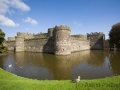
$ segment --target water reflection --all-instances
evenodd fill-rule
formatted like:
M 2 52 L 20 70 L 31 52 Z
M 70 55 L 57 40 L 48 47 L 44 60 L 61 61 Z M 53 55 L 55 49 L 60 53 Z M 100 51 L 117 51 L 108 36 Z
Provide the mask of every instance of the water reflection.
M 120 52 L 115 52 L 110 54 L 110 59 L 109 57 L 110 61 L 110 67 L 115 75 L 120 75 Z
M 87 62 L 88 62 L 89 65 L 92 65 L 96 67 L 101 66 L 103 66 L 105 59 L 108 55 L 104 53 L 106 52 L 101 51 L 98 51 L 94 50 L 96 51 L 91 51 L 90 53 L 90 57 Z
M 87 50 L 89 51 L 84 51 L 72 53 L 71 55 L 63 56 L 57 56 L 52 54 L 40 53 L 28 53 L 30 52 L 24 53 L 11 53 L 6 56 L 0 56 L 0 67 L 8 71 L 16 74 L 17 75 L 29 78 L 44 80 L 45 79 L 54 80 L 52 79 L 58 80 L 67 79 L 71 79 L 76 77 L 79 75 L 80 75 L 82 79 L 86 79 L 101 78 L 109 76 L 118 75 L 120 75 L 120 69 L 119 71 L 120 66 L 118 62 L 120 61 L 119 54 L 120 56 L 120 53 L 113 54 L 113 52 L 105 51 L 96 51 L 98 50 L 91 51 Z M 9 65 L 12 65 L 12 67 L 9 67 Z

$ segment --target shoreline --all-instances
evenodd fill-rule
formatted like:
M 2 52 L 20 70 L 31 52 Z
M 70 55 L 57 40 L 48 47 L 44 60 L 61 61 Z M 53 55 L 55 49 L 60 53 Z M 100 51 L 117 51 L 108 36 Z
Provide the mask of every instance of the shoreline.
M 0 90 L 10 90 L 8 89 L 15 90 L 104 90 L 102 89 L 107 90 L 120 90 L 120 74 L 119 76 L 115 76 L 103 78 L 98 79 L 86 80 L 80 80 L 80 82 L 74 83 L 70 80 L 44 80 L 30 79 L 18 76 L 12 73 L 6 71 L 1 68 L 0 69 Z
M 7 55 L 9 53 L 0 53 L 0 56 Z

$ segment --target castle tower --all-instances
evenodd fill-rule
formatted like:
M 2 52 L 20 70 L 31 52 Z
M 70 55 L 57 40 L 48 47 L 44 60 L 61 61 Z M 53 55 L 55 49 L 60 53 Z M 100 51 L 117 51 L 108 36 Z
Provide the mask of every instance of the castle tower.
M 62 26 L 56 26 L 54 29 L 54 54 L 59 55 L 66 55 L 71 54 L 71 48 L 70 35 L 70 27 L 61 25 Z
M 15 51 L 18 52 L 24 51 L 24 37 L 22 36 L 16 36 L 15 39 Z
M 104 48 L 103 44 L 104 46 L 105 34 L 102 33 L 104 32 L 93 32 L 95 33 L 91 32 L 93 33 L 87 34 L 87 37 L 90 41 L 90 47 L 93 51 L 93 49 L 98 50 L 102 50 Z
M 54 28 L 49 28 L 48 31 L 48 37 L 52 37 L 53 35 Z

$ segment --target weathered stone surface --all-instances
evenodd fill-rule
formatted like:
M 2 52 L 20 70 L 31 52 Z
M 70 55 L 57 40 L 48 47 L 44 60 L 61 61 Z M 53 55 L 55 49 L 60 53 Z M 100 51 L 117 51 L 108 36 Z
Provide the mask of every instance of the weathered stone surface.
M 104 34 L 101 32 L 93 32 L 95 33 L 92 32 L 91 34 L 87 34 L 87 37 L 90 41 L 90 48 L 93 49 L 98 50 L 96 49 L 100 50 L 104 48 L 104 46 L 105 34 Z
M 103 49 L 104 36 L 106 36 L 101 32 L 97 32 L 85 35 L 80 34 L 76 35 L 70 35 L 70 31 L 71 31 L 69 26 L 60 25 L 62 26 L 57 26 L 48 29 L 48 33 L 43 33 L 33 34 L 26 32 L 28 33 L 23 33 L 19 32 L 18 31 L 17 36 L 13 37 L 9 37 L 7 42 L 6 43 L 7 48 L 8 46 L 8 50 L 15 50 L 17 52 L 21 51 L 34 52 L 38 52 L 53 53 L 59 55 L 66 55 L 71 54 L 71 52 L 79 51 L 83 50 L 96 49 Z
M 24 51 L 24 37 L 22 36 L 16 36 L 15 39 L 15 47 L 14 48 L 16 52 L 19 52 Z
M 71 54 L 71 48 L 70 35 L 70 28 L 66 26 L 58 26 L 60 27 L 56 26 L 54 32 L 54 53 L 58 55 L 64 55 Z

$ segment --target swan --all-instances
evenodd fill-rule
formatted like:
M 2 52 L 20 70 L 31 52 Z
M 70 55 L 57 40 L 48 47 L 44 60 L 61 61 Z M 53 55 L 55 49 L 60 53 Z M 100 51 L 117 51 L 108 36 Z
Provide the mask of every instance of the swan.
M 11 64 L 9 65 L 8 66 L 8 67 L 12 67 L 12 64 Z

